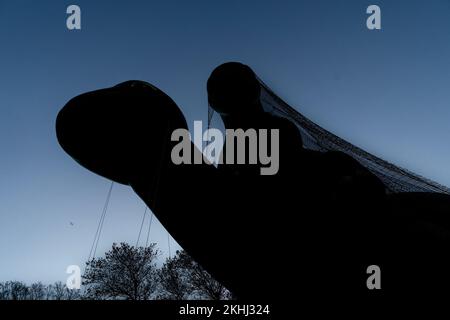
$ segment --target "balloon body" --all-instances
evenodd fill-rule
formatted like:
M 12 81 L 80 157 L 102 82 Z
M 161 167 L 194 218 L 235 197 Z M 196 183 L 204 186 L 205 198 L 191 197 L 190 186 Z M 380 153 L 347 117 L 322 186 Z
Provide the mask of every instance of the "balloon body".
M 386 270 L 388 287 L 397 291 L 439 289 L 450 284 L 446 270 L 450 265 L 446 253 L 450 240 L 450 199 L 447 195 L 424 194 L 399 194 L 386 196 L 380 192 L 380 187 L 364 174 L 357 174 L 350 184 L 341 184 L 360 169 L 359 164 L 340 155 L 298 152 L 282 156 L 289 159 L 287 167 L 280 161 L 280 173 L 274 176 L 236 175 L 208 164 L 174 164 L 171 160 L 171 150 L 177 142 L 170 139 L 174 129 L 187 128 L 185 119 L 175 102 L 154 86 L 138 81 L 130 81 L 114 87 L 86 93 L 71 99 L 58 115 L 56 123 L 57 138 L 63 149 L 80 164 L 89 170 L 106 178 L 132 187 L 181 246 L 212 275 L 240 298 L 275 298 L 293 286 L 309 295 L 311 299 L 333 293 L 343 296 L 360 297 L 368 292 L 365 282 L 367 266 L 375 264 Z M 191 142 L 193 154 L 200 152 Z M 421 281 L 410 282 L 412 277 Z

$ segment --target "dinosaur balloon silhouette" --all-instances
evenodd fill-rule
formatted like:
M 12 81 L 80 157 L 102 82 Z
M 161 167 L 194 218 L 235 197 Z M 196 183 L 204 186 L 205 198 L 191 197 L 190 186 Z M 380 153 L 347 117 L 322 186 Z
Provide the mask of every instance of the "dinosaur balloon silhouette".
M 369 292 L 366 286 L 367 267 L 374 264 L 381 268 L 386 290 L 398 291 L 446 288 L 448 283 L 449 208 L 448 196 L 436 194 L 386 194 L 383 183 L 351 157 L 339 152 L 321 153 L 304 149 L 296 127 L 290 121 L 266 114 L 259 106 L 259 90 L 253 70 L 239 63 L 230 63 L 217 67 L 208 81 L 209 103 L 221 116 L 227 128 L 253 128 L 280 129 L 280 169 L 276 175 L 262 176 L 254 168 L 262 164 L 243 165 L 173 164 L 170 153 L 177 142 L 170 139 L 173 130 L 187 127 L 184 116 L 173 100 L 153 85 L 140 81 L 128 81 L 113 87 L 82 94 L 70 100 L 58 114 L 56 125 L 57 138 L 63 149 L 77 162 L 91 171 L 116 182 L 130 186 L 149 207 L 180 245 L 211 274 L 240 298 L 274 298 L 287 295 L 290 287 L 296 286 L 311 297 L 337 292 L 357 296 Z M 193 153 L 201 152 L 192 144 Z

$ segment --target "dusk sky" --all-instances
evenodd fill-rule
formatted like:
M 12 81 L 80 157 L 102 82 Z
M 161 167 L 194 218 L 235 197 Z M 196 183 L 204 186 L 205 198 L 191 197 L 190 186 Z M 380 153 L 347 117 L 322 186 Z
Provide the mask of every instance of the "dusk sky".
M 155 85 L 173 98 L 183 111 L 191 128 L 194 120 L 206 120 L 207 110 L 206 80 L 216 66 L 227 61 L 238 61 L 248 64 L 279 95 L 303 114 L 326 129 L 384 159 L 450 187 L 450 0 L 410 0 L 382 1 L 351 0 L 191 1 L 103 1 L 42 1 L 0 1 L 0 281 L 12 280 L 52 282 L 66 279 L 65 268 L 73 264 L 84 265 L 89 253 L 110 182 L 78 165 L 59 147 L 55 132 L 55 116 L 68 100 L 81 93 L 111 86 L 129 79 L 145 80 Z M 115 184 L 97 253 L 102 254 L 115 242 L 136 242 L 145 205 L 128 187 Z M 66 7 L 76 3 L 82 11 L 82 30 L 69 31 L 66 27 Z M 383 29 L 370 31 L 366 26 L 366 8 L 373 3 L 381 7 Z M 157 242 L 164 256 L 168 255 L 167 232 L 154 218 L 150 238 L 150 242 Z M 172 238 L 171 252 L 179 248 Z

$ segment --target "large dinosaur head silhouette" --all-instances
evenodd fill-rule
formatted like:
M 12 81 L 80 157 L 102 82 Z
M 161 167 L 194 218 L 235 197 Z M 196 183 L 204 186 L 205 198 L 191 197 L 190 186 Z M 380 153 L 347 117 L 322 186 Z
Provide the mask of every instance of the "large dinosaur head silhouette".
M 70 100 L 57 116 L 56 126 L 57 138 L 63 149 L 84 167 L 104 177 L 123 184 L 128 184 L 137 178 L 141 178 L 144 173 L 152 169 L 157 170 L 162 157 L 167 156 L 168 147 L 172 131 L 177 128 L 187 128 L 187 124 L 180 110 L 170 97 L 157 88 L 143 81 L 127 81 L 110 88 L 98 90 L 82 94 Z

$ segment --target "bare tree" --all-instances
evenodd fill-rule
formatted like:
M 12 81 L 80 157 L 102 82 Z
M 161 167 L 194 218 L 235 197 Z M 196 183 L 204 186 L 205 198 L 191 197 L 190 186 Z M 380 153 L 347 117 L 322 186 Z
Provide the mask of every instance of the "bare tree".
M 55 287 L 51 284 L 50 284 L 44 287 L 44 299 L 47 300 L 52 300 L 54 295 L 53 287 Z
M 29 286 L 21 282 L 11 281 L 0 283 L 0 300 L 68 300 L 91 299 L 117 299 L 140 300 L 156 298 L 175 300 L 198 299 L 223 300 L 231 298 L 231 293 L 209 274 L 184 251 L 178 251 L 173 258 L 168 258 L 160 269 L 156 269 L 156 258 L 160 254 L 153 243 L 147 248 L 142 247 L 136 248 L 124 243 L 119 245 L 113 244 L 112 249 L 101 258 L 94 259 L 88 262 L 83 277 L 83 294 L 78 290 L 69 289 L 66 285 L 61 282 L 45 285 L 40 282 L 34 283 Z
M 158 269 L 158 278 L 160 285 L 161 291 L 158 297 L 159 299 L 176 300 L 185 300 L 189 298 L 193 291 L 193 288 L 189 281 L 189 277 L 188 270 L 181 264 L 180 253 L 178 250 L 176 256 L 173 258 L 168 258 L 159 271 Z
M 188 280 L 193 288 L 194 292 L 198 294 L 200 298 L 203 298 L 211 300 L 226 300 L 231 299 L 232 294 L 222 284 L 217 281 L 196 262 L 183 250 L 180 255 L 181 263 L 188 271 Z
M 53 286 L 53 299 L 56 300 L 65 300 L 66 287 L 62 282 L 58 281 Z
M 18 281 L 12 281 L 7 283 L 9 283 L 9 292 L 10 300 L 27 300 L 28 298 L 29 290 L 27 286 L 23 283 Z
M 142 247 L 136 248 L 125 243 L 119 245 L 113 244 L 112 249 L 106 253 L 104 258 L 98 258 L 87 262 L 85 272 L 83 276 L 83 283 L 86 287 L 86 293 L 87 297 L 97 299 L 117 299 L 140 300 L 148 299 L 156 293 L 156 267 L 155 260 L 159 253 L 154 243 L 147 247 Z
M 29 288 L 29 299 L 32 300 L 44 300 L 45 298 L 45 286 L 40 282 L 36 282 L 38 283 L 33 283 Z
M 44 285 L 40 282 L 34 283 L 29 286 L 21 282 L 15 281 L 7 281 L 9 282 L 0 283 L 0 300 L 77 300 L 82 298 L 81 290 L 72 290 L 67 288 L 62 282 L 58 282 L 48 285 Z
M 175 258 L 168 259 L 159 273 L 160 284 L 166 294 L 166 298 L 177 299 L 199 299 L 220 300 L 231 299 L 232 295 L 222 284 L 217 281 L 197 263 L 183 250 L 177 252 Z
M 64 296 L 64 300 L 78 300 L 82 299 L 81 289 L 70 289 L 66 287 L 65 286 Z
M 0 300 L 9 300 L 10 298 L 10 286 L 8 282 L 0 283 Z

